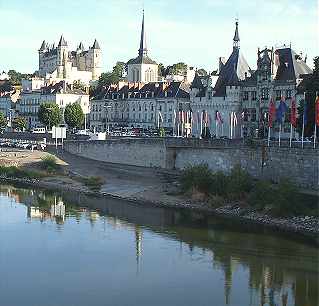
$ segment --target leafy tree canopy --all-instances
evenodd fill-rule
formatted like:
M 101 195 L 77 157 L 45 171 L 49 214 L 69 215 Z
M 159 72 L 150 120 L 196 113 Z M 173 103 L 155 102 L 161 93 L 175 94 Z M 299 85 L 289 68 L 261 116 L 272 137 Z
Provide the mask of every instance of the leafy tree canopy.
M 27 122 L 26 118 L 22 117 L 18 117 L 14 119 L 12 123 L 12 127 L 17 130 L 23 131 L 24 130 L 27 128 Z
M 65 109 L 64 113 L 64 117 L 66 124 L 67 122 L 68 127 L 72 129 L 76 128 L 80 128 L 84 121 L 84 114 L 80 104 L 76 103 L 72 103 L 74 104 L 68 104 Z
M 98 87 L 104 86 L 106 85 L 115 84 L 122 80 L 123 80 L 126 69 L 126 63 L 118 61 L 111 72 L 102 73 L 99 79 L 98 83 Z
M 0 92 L 10 92 L 14 90 L 14 88 L 9 80 L 8 81 L 4 81 L 1 85 L 0 83 Z
M 30 78 L 33 75 L 31 74 L 23 74 L 14 70 L 10 70 L 9 69 L 8 74 L 10 78 L 10 83 L 11 81 L 12 85 L 21 85 L 21 80 L 24 79 Z
M 62 117 L 60 110 L 57 104 L 55 103 L 50 102 L 46 102 L 42 104 L 41 104 L 39 108 L 38 114 L 38 118 L 40 122 L 50 129 L 53 126 L 57 126 L 61 123 Z
M 197 70 L 197 74 L 200 76 L 207 76 L 208 74 L 206 70 L 202 68 Z

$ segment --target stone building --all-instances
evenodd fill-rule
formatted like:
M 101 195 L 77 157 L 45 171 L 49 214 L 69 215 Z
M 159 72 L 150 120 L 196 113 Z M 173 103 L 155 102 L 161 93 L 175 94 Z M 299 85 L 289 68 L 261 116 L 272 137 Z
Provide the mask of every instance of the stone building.
M 94 41 L 93 46 L 86 50 L 85 49 L 82 42 L 80 43 L 75 51 L 70 51 L 67 42 L 62 35 L 56 48 L 54 44 L 50 45 L 43 41 L 39 51 L 39 66 L 38 75 L 47 80 L 54 80 L 57 82 L 61 80 L 66 80 L 69 84 L 79 80 L 87 85 L 93 80 L 97 80 L 101 74 L 102 54 L 101 49 L 97 40 Z
M 119 84 L 106 87 L 91 100 L 90 125 L 90 130 L 103 131 L 107 130 L 107 126 L 116 127 L 122 127 L 152 129 L 156 128 L 160 126 L 172 131 L 177 128 L 177 116 L 179 111 L 184 110 L 190 110 L 189 105 L 189 84 L 182 82 L 162 83 L 140 83 L 120 82 Z
M 41 104 L 47 102 L 52 102 L 57 104 L 63 113 L 64 108 L 69 104 L 76 103 L 80 104 L 85 115 L 86 115 L 90 112 L 89 95 L 85 92 L 78 89 L 74 89 L 72 85 L 68 85 L 65 81 L 61 81 L 61 82 L 41 88 L 40 90 L 27 91 L 22 92 L 20 98 L 17 102 L 16 108 L 19 115 L 25 117 L 27 120 L 27 128 L 31 129 L 35 127 L 42 126 L 38 119 L 38 111 Z
M 296 96 L 297 92 L 297 86 L 304 77 L 312 72 L 300 55 L 296 54 L 290 47 L 279 48 L 275 50 L 266 48 L 262 50 L 258 49 L 257 56 L 257 67 L 255 71 L 250 68 L 240 50 L 240 42 L 238 24 L 236 20 L 235 34 L 233 40 L 233 51 L 226 62 L 220 58 L 220 65 L 218 78 L 215 85 L 212 76 L 202 77 L 196 75 L 192 83 L 190 92 L 191 106 L 193 113 L 197 114 L 208 113 L 207 126 L 211 133 L 219 137 L 224 136 L 233 138 L 247 136 L 266 136 L 268 123 L 268 112 L 270 100 L 272 97 L 276 103 L 276 109 L 282 97 L 285 98 L 287 106 L 289 109 L 285 116 L 285 124 L 283 125 L 282 136 L 287 137 L 290 131 L 289 116 L 292 98 L 295 97 L 298 103 L 300 97 Z M 231 129 L 231 122 L 232 114 L 235 114 L 237 119 L 237 125 Z M 275 136 L 279 130 L 279 124 L 275 122 L 272 136 Z M 200 130 L 193 125 L 193 134 L 200 136 Z M 216 112 L 218 112 L 222 121 L 216 119 Z
M 138 52 L 138 56 L 128 61 L 127 66 L 128 71 L 127 78 L 128 82 L 139 82 L 143 83 L 152 82 L 158 82 L 158 66 L 156 62 L 151 59 L 148 55 L 148 51 L 147 46 L 145 28 L 145 21 L 144 10 L 143 12 L 143 17 L 142 22 L 140 42 L 140 46 Z

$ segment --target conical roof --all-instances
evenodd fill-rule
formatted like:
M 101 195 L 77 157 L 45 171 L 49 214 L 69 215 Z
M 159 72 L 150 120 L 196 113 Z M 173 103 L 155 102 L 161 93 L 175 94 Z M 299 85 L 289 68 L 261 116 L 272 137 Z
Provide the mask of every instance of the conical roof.
M 46 43 L 44 39 L 39 50 L 40 51 L 44 51 L 46 48 Z
M 60 40 L 58 45 L 59 47 L 63 46 L 67 46 L 68 45 L 66 41 L 63 36 L 64 35 L 61 35 Z
M 94 43 L 92 48 L 95 49 L 101 49 L 97 40 L 95 39 Z

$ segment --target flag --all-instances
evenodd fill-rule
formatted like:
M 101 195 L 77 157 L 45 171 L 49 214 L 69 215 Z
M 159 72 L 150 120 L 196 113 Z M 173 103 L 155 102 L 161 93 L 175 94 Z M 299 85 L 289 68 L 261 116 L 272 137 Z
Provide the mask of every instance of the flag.
M 276 110 L 275 105 L 273 99 L 271 98 L 269 106 L 269 113 L 268 126 L 271 128 L 273 124 L 274 116 L 275 118 Z
M 163 119 L 161 112 L 158 113 L 159 116 L 159 120 L 162 122 L 164 122 Z
M 238 122 L 236 113 L 234 111 L 233 113 L 233 126 L 237 126 Z
M 291 108 L 290 121 L 293 127 L 296 127 L 297 123 L 296 110 L 296 102 L 294 98 L 293 98 L 291 102 Z
M 215 118 L 218 123 L 221 124 L 223 123 L 223 120 L 221 115 L 219 111 L 216 111 L 216 118 Z
M 284 117 L 285 113 L 287 110 L 288 109 L 286 104 L 285 101 L 284 97 L 282 97 L 280 101 L 279 107 L 278 108 L 276 112 L 276 116 L 277 122 L 278 120 L 281 124 Z
M 318 127 L 319 125 L 319 96 L 316 97 L 315 108 L 315 123 Z

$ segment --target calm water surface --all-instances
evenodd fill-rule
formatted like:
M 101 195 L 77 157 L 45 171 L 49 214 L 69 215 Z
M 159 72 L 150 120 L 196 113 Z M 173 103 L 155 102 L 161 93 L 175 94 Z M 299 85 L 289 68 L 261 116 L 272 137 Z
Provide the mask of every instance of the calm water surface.
M 89 197 L 77 194 L 62 194 L 2 185 L 0 189 L 0 306 L 42 306 L 149 305 L 196 305 L 277 306 L 281 305 L 318 306 L 318 249 L 302 243 L 289 240 L 275 233 L 263 231 L 232 224 L 213 217 L 205 217 L 200 214 L 159 208 L 140 207 L 120 201 Z

